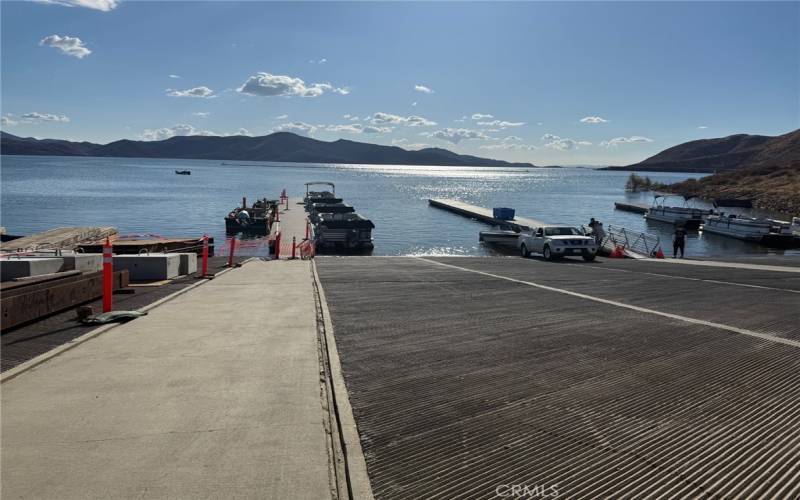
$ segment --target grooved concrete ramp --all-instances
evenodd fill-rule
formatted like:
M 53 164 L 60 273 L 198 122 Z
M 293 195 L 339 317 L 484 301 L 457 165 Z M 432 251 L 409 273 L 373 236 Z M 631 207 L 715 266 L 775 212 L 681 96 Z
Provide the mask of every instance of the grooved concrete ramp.
M 309 263 L 305 261 L 277 262 L 256 261 L 245 264 L 150 311 L 149 315 L 110 330 L 2 384 L 2 498 L 50 498 L 54 499 L 119 498 L 287 498 L 322 499 L 331 497 L 329 457 L 321 394 L 316 315 Z
M 561 498 L 737 497 L 794 498 L 800 496 L 800 387 L 800 299 L 793 273 L 766 273 L 761 271 L 600 260 L 596 264 L 556 263 L 510 258 L 317 258 L 317 266 L 328 301 L 341 362 L 376 498 L 490 498 L 502 494 L 525 499 L 524 492 L 558 492 Z

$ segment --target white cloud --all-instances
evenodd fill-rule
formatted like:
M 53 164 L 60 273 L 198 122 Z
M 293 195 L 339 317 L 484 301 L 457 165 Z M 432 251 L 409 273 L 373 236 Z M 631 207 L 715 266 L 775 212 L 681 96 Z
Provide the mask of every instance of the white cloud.
M 382 112 L 377 112 L 372 115 L 371 120 L 372 124 L 391 124 L 411 126 L 435 126 L 437 123 L 422 117 L 413 115 L 411 116 L 405 117 Z
M 517 136 L 515 136 L 511 135 L 513 136 L 508 136 L 502 139 L 504 142 L 517 141 L 522 141 L 522 138 Z
M 410 150 L 418 150 L 433 147 L 431 144 L 423 143 L 411 143 L 403 146 L 405 149 Z
M 421 93 L 430 94 L 435 93 L 432 89 L 428 87 L 423 85 L 418 84 L 414 86 L 414 90 Z
M 542 136 L 542 140 L 547 142 L 544 147 L 561 151 L 577 149 L 581 146 L 588 146 L 592 144 L 590 141 L 578 141 L 568 138 L 562 138 L 553 134 L 547 133 Z
M 182 78 L 179 75 L 171 74 L 169 75 L 168 76 L 168 77 L 173 79 L 177 79 Z
M 209 112 L 194 112 L 193 115 L 201 118 L 205 118 L 209 116 L 210 116 L 211 113 Z
M 413 107 L 417 106 L 418 103 L 415 101 L 416 102 L 412 102 L 411 105 L 411 106 L 415 106 Z
M 358 134 L 363 133 L 374 134 L 387 133 L 392 131 L 394 127 L 379 127 L 371 125 L 363 125 L 359 123 L 350 123 L 352 124 L 332 125 L 323 126 L 326 131 L 337 132 L 344 132 Z
M 311 59 L 310 61 L 309 59 L 309 63 L 314 64 L 323 64 L 327 62 L 327 60 L 326 58 L 322 58 L 318 60 Z
M 508 143 L 502 143 L 498 144 L 485 145 L 479 146 L 479 149 L 492 150 L 509 150 L 530 151 L 538 149 L 538 147 L 531 145 Z
M 481 131 L 479 131 L 461 128 L 445 128 L 433 132 L 429 132 L 422 134 L 428 137 L 432 137 L 452 143 L 457 144 L 463 140 L 468 140 L 472 139 L 481 140 L 486 140 L 491 139 Z
M 472 120 L 481 120 L 490 119 L 494 118 L 494 116 L 490 114 L 475 113 L 471 116 Z
M 343 118 L 352 121 L 359 121 L 360 119 L 358 116 L 354 115 L 352 115 L 348 113 L 348 114 L 343 115 Z
M 647 143 L 654 142 L 653 139 L 641 136 L 632 136 L 628 137 L 619 137 L 615 138 L 605 141 L 600 142 L 600 146 L 607 147 L 615 147 L 622 144 L 639 143 Z
M 606 123 L 610 121 L 598 116 L 587 116 L 579 120 L 582 123 L 593 124 Z
M 153 129 L 145 129 L 140 136 L 143 141 L 154 141 L 163 140 L 177 136 L 192 136 L 196 135 L 207 136 L 212 136 L 217 135 L 212 132 L 205 130 L 199 130 L 191 125 L 185 124 L 178 124 L 172 127 Z
M 231 134 L 231 135 L 248 136 L 252 136 L 252 135 L 248 130 L 244 128 L 240 128 L 235 134 Z
M 397 139 L 392 139 L 391 144 L 394 145 L 399 145 L 408 141 L 407 140 L 406 138 L 395 138 Z
M 327 92 L 332 92 L 344 95 L 349 94 L 349 90 L 345 87 L 340 88 L 335 87 L 328 83 L 319 83 L 307 84 L 301 79 L 283 75 L 274 75 L 264 72 L 260 72 L 255 75 L 249 77 L 246 82 L 236 89 L 238 92 L 249 95 L 266 97 L 283 96 L 290 97 L 294 96 L 307 97 L 317 97 Z
M 208 98 L 217 97 L 213 94 L 213 90 L 207 87 L 201 86 L 192 88 L 183 90 L 167 89 L 167 95 L 173 97 L 187 97 Z
M 525 125 L 525 122 L 512 122 L 497 120 L 491 121 L 481 121 L 477 123 L 479 125 L 493 127 L 498 127 L 502 129 L 510 127 L 517 127 Z
M 37 0 L 38 3 L 50 4 L 71 7 L 83 7 L 107 12 L 117 7 L 121 3 L 117 0 Z
M 288 118 L 288 114 L 283 114 L 275 117 L 277 118 L 275 119 L 281 120 L 286 119 Z
M 51 47 L 59 49 L 63 54 L 81 59 L 91 54 L 91 50 L 85 47 L 83 42 L 80 38 L 67 36 L 61 36 L 54 34 L 41 39 L 39 45 Z
M 52 122 L 69 122 L 70 120 L 67 116 L 63 115 L 59 115 L 47 113 L 32 112 L 21 115 L 22 120 L 29 123 L 33 123 L 45 121 Z
M 273 128 L 271 132 L 276 132 L 285 131 L 307 135 L 314 134 L 318 127 L 314 125 L 309 124 L 302 122 L 292 122 L 288 123 L 281 124 Z
M 709 127 L 705 126 L 698 126 L 697 129 L 706 129 Z
M 1 117 L 0 121 L 3 126 L 13 126 L 17 124 L 18 122 L 14 120 L 10 114 L 8 114 Z

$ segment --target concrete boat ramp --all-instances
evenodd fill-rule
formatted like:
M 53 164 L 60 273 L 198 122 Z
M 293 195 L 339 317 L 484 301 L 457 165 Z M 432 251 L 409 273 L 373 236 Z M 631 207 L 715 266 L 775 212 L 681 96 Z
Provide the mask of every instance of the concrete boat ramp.
M 800 284 L 796 259 L 771 260 L 767 269 L 743 262 L 713 265 L 605 259 L 592 263 L 511 258 L 328 257 L 309 261 L 252 261 L 161 303 L 133 322 L 99 330 L 2 374 L 2 480 L 3 498 L 459 498 L 524 497 L 523 492 L 548 492 L 566 498 L 726 497 L 798 498 L 800 491 Z

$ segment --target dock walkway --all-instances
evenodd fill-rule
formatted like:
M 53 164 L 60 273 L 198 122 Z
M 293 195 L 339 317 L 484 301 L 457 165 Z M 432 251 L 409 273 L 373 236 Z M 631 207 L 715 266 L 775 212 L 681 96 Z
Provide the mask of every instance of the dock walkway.
M 252 261 L 151 310 L 147 316 L 109 330 L 2 383 L 2 486 L 4 498 L 82 499 L 87 498 L 331 498 L 329 453 L 321 391 L 316 309 L 309 261 L 276 262 Z
M 302 198 L 290 198 L 288 204 L 288 210 L 286 203 L 279 205 L 280 221 L 273 228 L 273 237 L 279 230 L 281 233 L 281 250 L 280 254 L 281 258 L 288 258 L 291 254 L 293 236 L 297 245 L 298 245 L 304 240 L 306 232 L 306 214 Z
M 434 207 L 442 209 L 464 216 L 478 220 L 491 225 L 508 225 L 520 229 L 524 227 L 534 228 L 543 225 L 544 223 L 535 219 L 517 216 L 512 220 L 495 219 L 492 209 L 482 207 L 451 199 L 429 199 L 429 204 Z

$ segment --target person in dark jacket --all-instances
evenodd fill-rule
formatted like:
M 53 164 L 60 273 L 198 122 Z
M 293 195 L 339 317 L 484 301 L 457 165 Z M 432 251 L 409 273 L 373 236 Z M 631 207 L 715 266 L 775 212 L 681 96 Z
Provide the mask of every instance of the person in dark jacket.
M 676 229 L 673 236 L 673 258 L 677 258 L 678 251 L 680 250 L 680 257 L 683 258 L 684 254 L 686 235 L 686 231 L 682 225 L 678 225 Z

